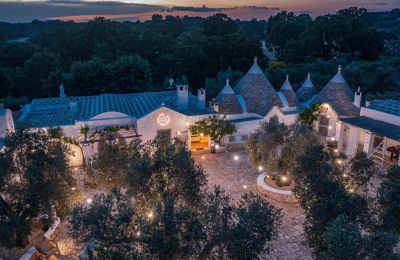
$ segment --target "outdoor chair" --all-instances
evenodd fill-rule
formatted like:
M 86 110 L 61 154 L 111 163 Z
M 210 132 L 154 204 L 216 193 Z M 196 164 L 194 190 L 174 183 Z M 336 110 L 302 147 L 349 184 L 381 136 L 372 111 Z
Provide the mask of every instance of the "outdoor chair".
M 53 240 L 48 239 L 44 237 L 43 233 L 37 233 L 31 240 L 33 245 L 34 245 L 39 252 L 39 253 L 43 255 L 48 259 L 52 256 L 60 256 L 60 251 L 57 243 Z

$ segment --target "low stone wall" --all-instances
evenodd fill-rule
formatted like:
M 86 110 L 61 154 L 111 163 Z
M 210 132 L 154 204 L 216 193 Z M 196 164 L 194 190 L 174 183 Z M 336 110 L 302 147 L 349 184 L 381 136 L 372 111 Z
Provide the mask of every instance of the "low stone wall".
M 291 191 L 285 190 L 280 190 L 272 187 L 265 183 L 264 179 L 265 179 L 266 175 L 265 173 L 260 175 L 259 175 L 257 179 L 257 189 L 259 193 L 271 199 L 280 202 L 291 203 L 295 203 L 298 201 L 297 200 Z

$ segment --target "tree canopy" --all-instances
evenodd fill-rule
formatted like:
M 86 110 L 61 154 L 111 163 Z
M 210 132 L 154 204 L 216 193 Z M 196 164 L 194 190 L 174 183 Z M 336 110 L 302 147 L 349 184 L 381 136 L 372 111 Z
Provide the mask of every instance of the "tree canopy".
M 47 226 L 51 224 L 57 216 L 64 219 L 69 213 L 77 199 L 79 194 L 72 189 L 75 185 L 75 181 L 70 170 L 67 157 L 68 153 L 68 149 L 62 141 L 62 134 L 60 129 L 52 129 L 47 133 L 42 130 L 35 131 L 17 128 L 15 133 L 10 134 L 6 136 L 5 141 L 6 149 L 4 154 L 0 154 L 0 227 L 2 234 L 0 243 L 10 247 L 23 245 L 26 241 L 26 237 L 31 231 L 31 221 L 35 218 L 39 219 Z
M 304 125 L 296 124 L 288 126 L 273 119 L 271 122 L 263 122 L 260 127 L 254 134 L 250 135 L 249 139 L 246 143 L 246 148 L 249 154 L 250 160 L 257 166 L 263 166 L 271 176 L 276 175 L 280 176 L 284 175 L 288 176 L 292 174 L 292 172 L 296 165 L 297 159 L 305 150 L 309 146 L 319 142 L 315 132 Z
M 361 8 L 349 8 L 330 15 L 320 16 L 313 19 L 307 14 L 298 15 L 290 12 L 282 11 L 265 21 L 241 21 L 233 19 L 224 14 L 216 14 L 207 18 L 181 17 L 154 15 L 151 20 L 143 22 L 115 22 L 100 17 L 85 23 L 63 22 L 59 21 L 35 22 L 24 24 L 14 24 L 0 23 L 0 30 L 6 39 L 25 36 L 30 38 L 24 42 L 14 42 L 0 41 L 0 97 L 5 98 L 56 96 L 58 92 L 58 85 L 64 81 L 67 95 L 92 95 L 107 92 L 123 93 L 167 89 L 165 78 L 177 78 L 186 77 L 193 91 L 206 85 L 210 98 L 214 97 L 223 86 L 206 83 L 206 79 L 212 80 L 218 78 L 218 74 L 230 68 L 233 72 L 243 73 L 247 71 L 254 56 L 258 56 L 260 65 L 265 67 L 268 60 L 261 48 L 260 40 L 265 40 L 268 47 L 277 47 L 277 58 L 288 65 L 273 71 L 268 70 L 270 79 L 275 86 L 280 86 L 287 72 L 291 74 L 292 81 L 301 83 L 308 71 L 313 73 L 313 78 L 318 88 L 325 84 L 336 70 L 338 63 L 343 65 L 346 76 L 353 87 L 361 86 L 365 90 L 371 93 L 390 91 L 396 91 L 399 87 L 395 69 L 398 62 L 394 56 L 397 50 L 396 43 L 399 37 L 398 27 L 394 25 L 400 14 L 395 10 L 383 13 L 370 13 Z M 16 100 L 1 100 L 7 105 Z
M 345 186 L 346 177 L 342 168 L 332 164 L 329 154 L 325 152 L 323 146 L 309 146 L 298 159 L 298 164 L 293 172 L 295 183 L 293 191 L 305 211 L 306 219 L 304 225 L 307 244 L 312 248 L 315 256 L 322 259 L 333 259 L 350 258 L 354 259 L 377 258 L 389 259 L 397 256 L 393 249 L 399 239 L 394 228 L 383 229 L 380 220 L 385 215 L 376 210 L 376 204 L 365 196 Z M 360 173 L 360 169 L 365 172 L 373 168 L 369 163 L 360 163 L 360 158 L 352 162 L 352 170 Z M 394 200 L 388 199 L 387 204 L 383 203 L 382 208 L 384 213 L 389 211 Z
M 74 209 L 71 219 L 71 233 L 76 240 L 83 242 L 93 241 L 96 245 L 91 254 L 98 258 L 118 252 L 120 259 L 125 259 L 141 257 L 146 258 L 154 257 L 164 259 L 191 258 L 207 259 L 211 257 L 221 257 L 255 259 L 262 253 L 267 253 L 273 248 L 269 242 L 276 236 L 282 213 L 261 197 L 252 193 L 245 194 L 239 201 L 234 202 L 218 186 L 211 190 L 206 189 L 206 180 L 203 170 L 195 165 L 190 152 L 184 144 L 176 140 L 174 144 L 166 145 L 156 141 L 142 145 L 138 139 L 129 146 L 129 155 L 128 170 L 125 176 L 120 175 L 125 181 L 124 192 L 114 188 L 109 193 L 95 196 L 91 205 L 79 205 Z

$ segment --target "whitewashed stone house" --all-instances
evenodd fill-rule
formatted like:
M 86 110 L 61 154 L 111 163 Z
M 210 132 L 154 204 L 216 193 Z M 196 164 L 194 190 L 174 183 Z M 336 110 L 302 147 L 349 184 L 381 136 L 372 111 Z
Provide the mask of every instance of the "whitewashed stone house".
M 196 96 L 190 93 L 187 85 L 178 85 L 175 91 L 150 92 L 126 94 L 104 94 L 93 96 L 66 97 L 64 87 L 60 85 L 60 96 L 53 98 L 37 98 L 23 108 L 19 121 L 27 121 L 32 128 L 62 127 L 65 135 L 81 143 L 85 159 L 97 154 L 98 142 L 87 142 L 81 130 L 85 128 L 89 129 L 87 135 L 110 126 L 122 126 L 113 141 L 123 140 L 127 143 L 135 137 L 139 137 L 144 141 L 149 141 L 160 135 L 168 143 L 173 137 L 186 140 L 188 147 L 196 150 L 210 148 L 210 141 L 207 136 L 190 134 L 189 126 L 199 120 L 213 114 L 225 116 L 225 119 L 235 124 L 237 131 L 234 135 L 224 137 L 223 144 L 239 144 L 245 142 L 251 134 L 259 127 L 261 122 L 275 120 L 289 125 L 295 123 L 302 110 L 316 103 L 320 103 L 323 109 L 315 129 L 328 141 L 337 141 L 339 150 L 350 156 L 354 155 L 358 149 L 362 149 L 378 163 L 382 165 L 398 158 L 398 143 L 400 139 L 400 101 L 392 100 L 374 100 L 365 107 L 361 107 L 361 91 L 353 92 L 342 75 L 340 66 L 337 73 L 318 94 L 309 74 L 297 92 L 294 91 L 288 76 L 280 89 L 276 91 L 259 66 L 255 57 L 253 65 L 232 89 L 228 81 L 212 102 L 210 106 L 206 106 L 206 94 L 204 89 L 199 89 Z M 73 165 L 81 165 L 83 158 L 81 150 L 74 146 L 75 154 L 71 161 Z M 1 129 L 10 129 L 10 120 L 0 117 Z
M 291 124 L 296 122 L 299 112 L 299 103 L 295 93 L 290 83 L 288 77 L 278 93 L 274 88 L 265 75 L 257 63 L 256 57 L 254 63 L 249 70 L 237 84 L 233 89 L 230 85 L 228 80 L 225 86 L 213 101 L 212 106 L 217 113 L 228 115 L 225 119 L 230 121 L 236 125 L 237 131 L 234 135 L 225 137 L 224 142 L 229 144 L 236 143 L 242 143 L 247 140 L 248 136 L 256 130 L 262 121 L 267 121 L 274 119 L 286 124 Z
M 187 141 L 189 148 L 192 142 L 188 129 L 189 125 L 207 116 L 216 113 L 210 108 L 206 107 L 205 93 L 204 89 L 199 89 L 196 97 L 188 91 L 188 85 L 178 85 L 176 91 L 150 92 L 127 94 L 103 94 L 95 96 L 89 96 L 67 97 L 64 93 L 63 86 L 60 86 L 60 97 L 34 99 L 31 104 L 25 106 L 20 121 L 28 122 L 31 127 L 46 129 L 52 127 L 61 127 L 65 135 L 81 143 L 85 158 L 91 158 L 97 151 L 99 139 L 88 143 L 81 130 L 88 127 L 89 131 L 86 136 L 90 136 L 96 131 L 115 126 L 123 127 L 118 132 L 118 136 L 114 137 L 114 142 L 123 139 L 127 144 L 135 137 L 139 137 L 145 142 L 151 140 L 159 136 L 168 142 L 173 138 L 179 138 Z M 82 161 L 82 153 L 77 147 L 71 146 L 75 153 L 75 157 L 71 161 L 73 165 L 80 165 Z

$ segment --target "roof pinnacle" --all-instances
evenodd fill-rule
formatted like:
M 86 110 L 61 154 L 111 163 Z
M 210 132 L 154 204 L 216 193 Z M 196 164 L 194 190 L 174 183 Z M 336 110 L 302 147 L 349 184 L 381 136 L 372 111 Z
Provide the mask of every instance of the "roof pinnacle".
M 341 72 L 342 68 L 342 66 L 340 64 L 338 67 L 338 72 Z
M 60 92 L 59 96 L 63 98 L 67 97 L 66 96 L 63 82 L 61 82 L 59 86 L 59 92 Z
M 258 60 L 256 55 L 254 58 L 254 62 L 256 65 Z

